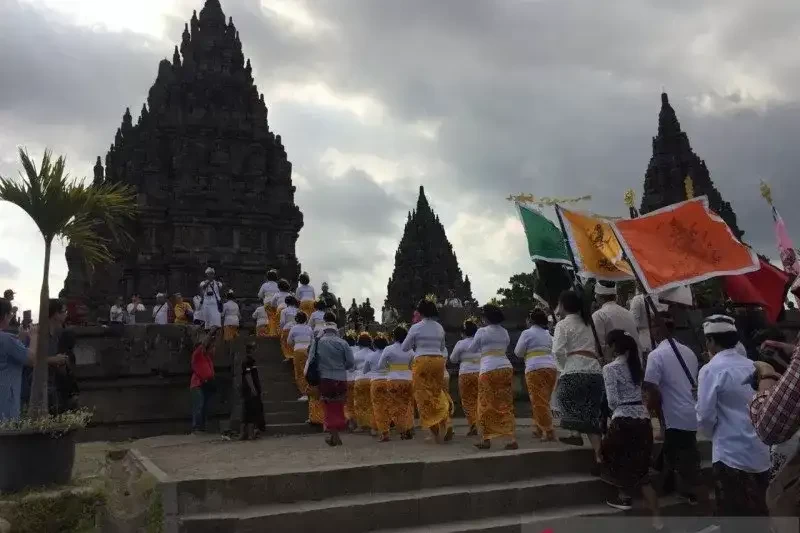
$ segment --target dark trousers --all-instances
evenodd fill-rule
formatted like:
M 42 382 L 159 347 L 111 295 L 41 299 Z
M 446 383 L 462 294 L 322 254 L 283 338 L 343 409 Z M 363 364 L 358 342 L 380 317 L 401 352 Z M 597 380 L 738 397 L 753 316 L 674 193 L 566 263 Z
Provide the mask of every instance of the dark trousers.
M 191 389 L 192 419 L 192 431 L 205 431 L 207 418 L 209 400 L 210 393 L 202 386 L 200 387 L 195 387 Z
M 742 471 L 728 466 L 721 462 L 717 462 L 712 465 L 716 505 L 716 515 L 719 519 L 722 533 L 748 533 L 769 531 L 769 523 L 766 518 L 769 514 L 766 502 L 766 493 L 769 482 L 769 472 L 754 473 Z
M 700 467 L 700 456 L 697 445 L 696 432 L 676 429 L 666 429 L 665 436 L 661 452 L 656 462 L 656 469 L 660 472 L 661 484 L 667 493 L 677 490 L 682 494 L 689 495 L 695 495 Z

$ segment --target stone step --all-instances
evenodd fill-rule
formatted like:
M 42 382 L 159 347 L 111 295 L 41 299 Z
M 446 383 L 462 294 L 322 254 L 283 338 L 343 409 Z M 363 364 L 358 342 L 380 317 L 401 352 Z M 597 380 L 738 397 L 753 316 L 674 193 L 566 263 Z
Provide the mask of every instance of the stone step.
M 565 474 L 558 476 L 546 476 L 520 481 L 456 487 L 444 487 L 403 492 L 363 494 L 289 504 L 276 504 L 251 507 L 242 510 L 182 516 L 179 531 L 183 533 L 209 533 L 213 531 L 292 531 L 296 533 L 317 532 L 322 523 L 328 528 L 351 533 L 361 533 L 385 528 L 416 527 L 466 519 L 475 520 L 555 508 L 567 501 L 575 505 L 589 504 L 614 494 L 614 490 L 602 481 L 589 475 Z
M 308 417 L 306 411 L 286 411 L 282 412 L 265 412 L 265 422 L 269 424 L 300 423 L 304 423 Z
M 304 422 L 298 423 L 267 423 L 265 434 L 268 437 L 276 437 L 294 435 L 301 435 L 318 433 L 322 433 L 322 427 L 318 425 L 311 425 Z
M 551 448 L 510 451 L 476 452 L 471 455 L 451 459 L 402 461 L 352 466 L 334 466 L 327 469 L 235 477 L 224 479 L 185 480 L 177 482 L 178 513 L 208 513 L 238 509 L 265 504 L 290 504 L 299 502 L 324 500 L 345 495 L 380 494 L 489 484 L 501 479 L 510 483 L 579 472 L 588 472 L 593 464 L 593 454 L 589 448 Z
M 549 530 L 576 533 L 618 533 L 622 531 L 650 531 L 649 510 L 643 507 L 643 502 L 636 501 L 634 510 L 627 512 L 612 508 L 602 503 L 556 507 L 533 513 L 528 512 L 474 520 L 461 520 L 440 524 L 406 528 L 389 528 L 375 531 L 379 533 L 534 533 Z M 714 521 L 708 507 L 691 507 L 672 497 L 666 497 L 659 500 L 661 514 L 667 527 L 666 531 L 699 532 Z

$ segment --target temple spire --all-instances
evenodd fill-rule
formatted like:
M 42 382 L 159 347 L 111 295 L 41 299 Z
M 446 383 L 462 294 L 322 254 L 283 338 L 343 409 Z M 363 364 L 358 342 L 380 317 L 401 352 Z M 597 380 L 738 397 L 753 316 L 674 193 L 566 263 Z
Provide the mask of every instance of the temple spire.
M 666 93 L 661 93 L 661 108 L 659 113 L 657 136 L 653 138 L 652 145 L 653 152 L 645 175 L 644 188 L 640 212 L 645 214 L 665 206 L 686 200 L 686 180 L 689 176 L 693 185 L 693 192 L 695 196 L 707 195 L 711 209 L 723 218 L 738 238 L 744 234 L 738 227 L 735 214 L 729 203 L 724 200 L 712 181 L 704 161 L 697 156 L 691 147 L 687 134 L 682 131 L 679 121 Z

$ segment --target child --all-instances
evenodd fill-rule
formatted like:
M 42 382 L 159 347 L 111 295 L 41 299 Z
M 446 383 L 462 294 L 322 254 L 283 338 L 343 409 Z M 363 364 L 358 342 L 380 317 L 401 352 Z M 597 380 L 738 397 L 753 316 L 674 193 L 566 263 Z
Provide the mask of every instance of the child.
M 265 421 L 261 396 L 261 386 L 258 371 L 252 354 L 255 350 L 255 343 L 249 343 L 246 347 L 246 355 L 242 365 L 242 381 L 241 388 L 243 415 L 242 416 L 242 428 L 240 440 L 256 439 L 259 432 L 265 431 Z

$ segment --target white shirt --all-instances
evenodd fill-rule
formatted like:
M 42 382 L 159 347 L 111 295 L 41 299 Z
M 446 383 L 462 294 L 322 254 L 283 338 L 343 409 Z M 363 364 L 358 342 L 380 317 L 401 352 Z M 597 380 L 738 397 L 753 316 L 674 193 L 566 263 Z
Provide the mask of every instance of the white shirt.
M 271 302 L 272 297 L 279 291 L 277 282 L 273 281 L 266 281 L 261 286 L 258 293 L 258 297 L 262 302 L 266 304 Z
M 314 288 L 310 285 L 302 285 L 302 284 L 297 287 L 296 294 L 297 298 L 301 301 L 315 301 L 316 297 Z
M 721 462 L 729 467 L 753 473 L 767 472 L 771 467 L 769 447 L 760 440 L 756 434 L 749 416 L 749 404 L 755 394 L 748 380 L 755 371 L 754 362 L 742 356 L 734 349 L 719 351 L 699 372 L 697 414 L 699 431 L 712 438 L 712 462 Z
M 383 351 L 384 350 L 375 350 L 370 353 L 366 354 L 363 372 L 364 372 L 364 378 L 367 378 L 371 380 L 385 380 L 386 376 L 380 369 L 379 364 Z
M 203 298 L 199 295 L 193 297 L 193 308 L 194 310 L 193 315 L 193 319 L 201 321 L 203 320 L 201 303 Z
M 154 319 L 154 323 L 163 325 L 168 324 L 168 320 L 169 304 L 165 302 L 162 304 L 157 303 L 153 308 L 152 314 Z
M 447 349 L 445 343 L 445 333 L 443 327 L 435 320 L 424 318 L 421 321 L 411 326 L 408 332 L 407 336 L 402 345 L 404 351 L 414 350 L 416 356 L 437 356 L 447 357 Z
M 311 343 L 313 336 L 313 331 L 311 327 L 306 324 L 295 324 L 290 330 L 287 339 L 287 344 L 294 350 L 308 349 Z
M 527 373 L 535 370 L 549 368 L 556 368 L 555 358 L 552 353 L 552 347 L 553 343 L 552 338 L 548 331 L 538 326 L 534 325 L 522 332 L 516 345 L 514 352 L 517 357 L 525 360 L 525 372 Z
M 625 331 L 634 339 L 639 347 L 639 353 L 641 353 L 641 346 L 639 346 L 639 335 L 635 320 L 631 312 L 613 301 L 603 303 L 600 309 L 594 312 L 592 316 L 605 360 L 610 361 L 617 357 L 606 343 L 606 338 L 609 332 L 618 329 Z
M 383 352 L 378 363 L 378 368 L 385 373 L 385 379 L 390 380 L 411 381 L 412 377 L 411 364 L 415 354 L 411 351 L 403 351 L 401 343 L 397 342 L 388 346 Z M 401 369 L 403 367 L 407 368 Z
M 298 311 L 296 307 L 290 306 L 292 307 L 286 307 L 280 311 L 280 317 L 280 321 L 279 321 L 281 329 L 284 330 L 290 329 L 294 324 L 294 318 Z
M 240 315 L 240 309 L 238 303 L 232 300 L 227 300 L 223 305 L 223 326 L 240 326 L 240 321 L 239 319 Z
M 651 418 L 643 403 L 641 386 L 633 382 L 626 356 L 618 356 L 610 363 L 604 366 L 602 370 L 609 409 L 613 412 L 612 418 L 623 417 L 647 419 Z
M 277 308 L 280 306 L 285 304 L 285 300 L 289 293 L 283 291 L 279 291 L 274 294 L 270 302 L 269 302 L 271 306 Z
M 132 302 L 127 305 L 128 320 L 128 324 L 132 325 L 136 323 L 136 318 L 135 314 L 138 312 L 142 312 L 146 310 L 144 305 L 140 303 L 135 306 Z
M 629 301 L 629 309 L 633 315 L 636 326 L 639 332 L 638 336 L 640 348 L 645 352 L 649 351 L 652 347 L 652 340 L 650 334 L 648 319 L 648 311 L 645 300 L 644 294 L 637 294 Z M 668 305 L 660 303 L 657 295 L 653 294 L 651 298 L 658 312 L 668 311 Z M 650 312 L 651 320 L 653 320 L 652 312 Z
M 580 373 L 601 373 L 601 367 L 596 357 L 578 354 L 574 352 L 583 352 L 596 353 L 595 341 L 591 329 L 578 314 L 569 314 L 555 325 L 553 337 L 553 350 L 559 371 L 563 374 Z
M 258 306 L 255 310 L 252 316 L 256 321 L 256 326 L 259 327 L 266 326 L 268 323 L 268 315 L 266 310 L 264 306 Z
M 348 381 L 356 381 L 369 378 L 365 376 L 363 372 L 367 357 L 373 353 L 372 349 L 368 347 L 358 347 L 354 353 L 354 367 L 352 371 L 352 378 L 349 370 L 348 373 Z
M 462 308 L 463 306 L 462 302 L 457 298 L 450 298 L 445 301 L 445 306 L 457 308 Z
M 473 337 L 458 340 L 449 358 L 452 363 L 460 363 L 459 370 L 459 374 L 480 373 L 480 354 L 468 351 L 472 343 Z
M 644 381 L 657 386 L 660 392 L 665 423 L 667 428 L 689 431 L 697 431 L 697 420 L 695 404 L 691 385 L 668 341 L 664 340 L 648 355 L 645 373 Z M 695 353 L 687 346 L 675 341 L 676 346 L 684 361 L 695 383 L 697 383 L 698 369 L 698 359 Z
M 507 331 L 501 325 L 489 325 L 479 329 L 476 333 L 468 349 L 469 352 L 477 353 L 481 353 L 480 366 L 480 375 L 495 370 L 513 367 L 507 356 L 507 350 L 510 343 L 510 338 Z
M 110 322 L 121 323 L 125 323 L 125 318 L 126 312 L 125 308 L 121 306 L 113 305 L 110 310 L 109 317 Z
M 315 332 L 321 331 L 323 329 L 325 322 L 324 318 L 325 312 L 320 310 L 316 310 L 312 312 L 308 322 L 309 324 Z

